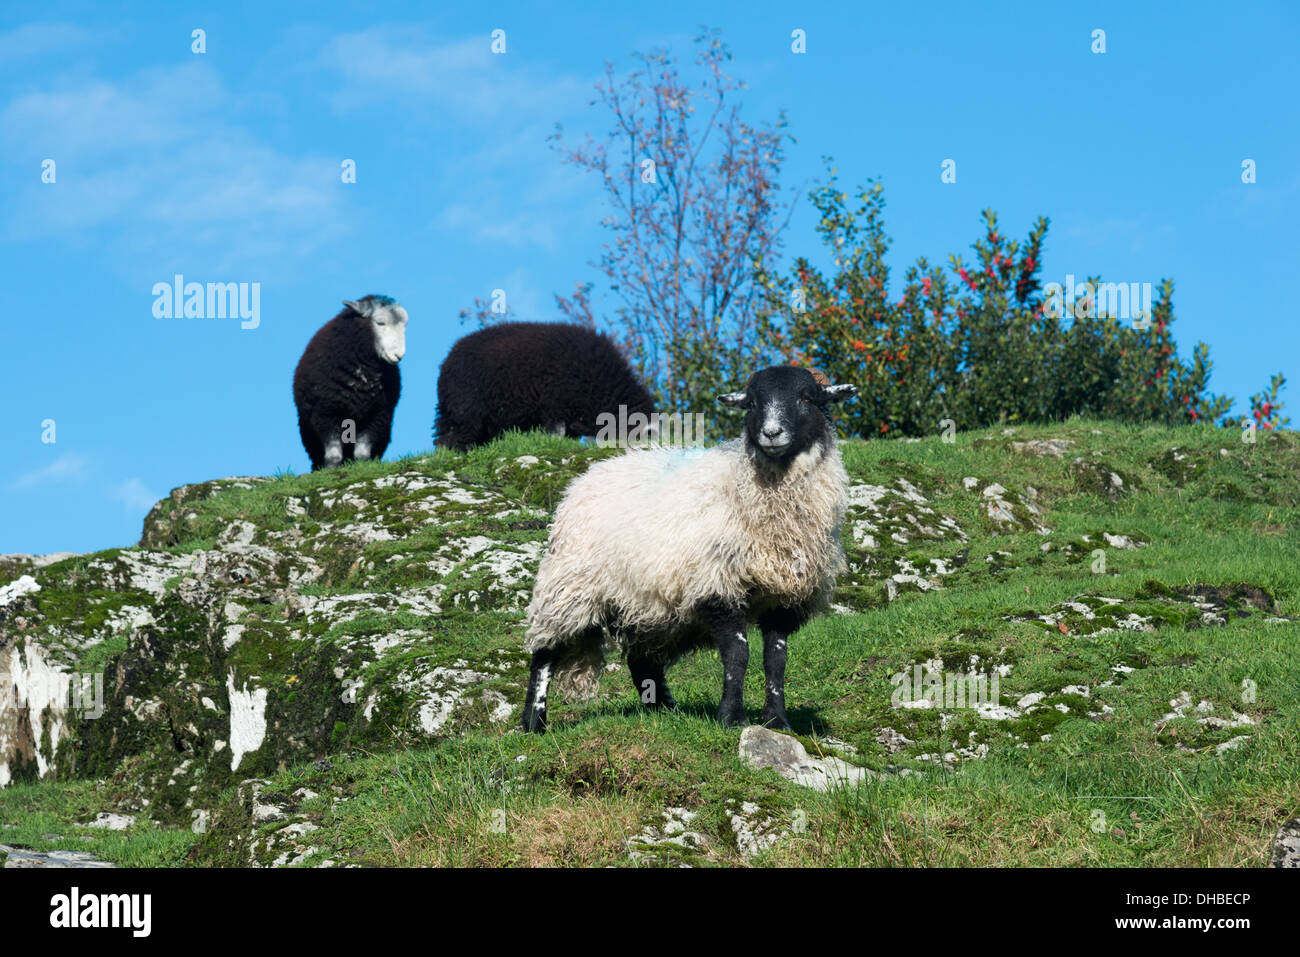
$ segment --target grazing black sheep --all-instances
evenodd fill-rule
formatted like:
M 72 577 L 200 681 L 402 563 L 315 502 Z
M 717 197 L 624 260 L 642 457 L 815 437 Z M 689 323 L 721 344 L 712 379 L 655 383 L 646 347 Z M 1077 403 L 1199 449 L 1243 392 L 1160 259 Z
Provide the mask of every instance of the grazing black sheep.
M 583 326 L 560 323 L 509 322 L 487 327 L 456 341 L 442 365 L 438 383 L 438 410 L 435 428 L 435 445 L 462 451 L 485 442 L 510 429 L 544 429 L 563 436 L 596 436 L 601 424 L 596 420 L 603 412 L 619 417 L 619 406 L 625 406 L 628 418 L 637 413 L 649 417 L 654 411 L 652 399 L 609 337 Z
M 294 398 L 298 411 L 300 434 L 314 470 L 340 465 L 344 460 L 381 458 L 390 441 L 393 411 L 400 395 L 400 375 L 397 364 L 405 352 L 406 311 L 390 297 L 371 295 L 354 302 L 345 300 L 343 310 L 318 330 L 305 349 L 294 374 Z

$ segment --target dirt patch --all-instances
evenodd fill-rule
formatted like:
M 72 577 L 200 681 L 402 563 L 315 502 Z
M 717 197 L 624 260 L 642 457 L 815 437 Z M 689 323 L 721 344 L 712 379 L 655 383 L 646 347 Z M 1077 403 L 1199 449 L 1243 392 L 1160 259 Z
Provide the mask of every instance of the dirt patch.
M 571 805 L 540 808 L 511 816 L 507 829 L 522 866 L 534 867 L 575 866 L 585 867 L 602 866 L 627 854 L 625 835 L 634 830 L 638 819 L 638 811 L 631 806 L 614 805 L 601 801 L 581 801 Z
M 1258 586 L 1240 583 L 1229 587 L 1220 587 L 1204 585 L 1196 585 L 1172 589 L 1175 593 L 1180 594 L 1194 601 L 1212 604 L 1215 610 L 1231 612 L 1236 617 L 1249 617 L 1250 613 L 1247 608 L 1266 613 L 1274 613 L 1276 609 L 1275 601 L 1269 593 Z
M 617 744 L 607 741 L 590 741 L 582 744 L 573 752 L 559 754 L 549 767 L 536 769 L 535 776 L 557 782 L 574 797 L 613 796 L 646 791 L 662 782 L 657 769 L 661 766 L 662 756 L 654 753 L 639 744 L 624 742 Z
M 1152 458 L 1149 463 L 1153 469 L 1163 475 L 1177 487 L 1183 488 L 1196 472 L 1200 470 L 1202 463 L 1199 455 L 1189 450 L 1176 446 Z
M 1074 458 L 1070 468 L 1070 473 L 1073 479 L 1075 491 L 1086 494 L 1097 495 L 1111 502 L 1116 502 L 1123 496 L 1131 492 L 1136 485 L 1134 478 L 1104 461 L 1090 461 L 1082 457 Z

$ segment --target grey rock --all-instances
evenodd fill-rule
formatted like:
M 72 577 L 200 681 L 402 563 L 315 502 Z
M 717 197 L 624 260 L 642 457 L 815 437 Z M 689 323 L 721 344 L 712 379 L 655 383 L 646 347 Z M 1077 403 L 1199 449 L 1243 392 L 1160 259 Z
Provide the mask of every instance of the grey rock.
M 654 864 L 690 868 L 692 859 L 706 848 L 707 842 L 703 835 L 690 827 L 699 815 L 689 809 L 678 807 L 668 807 L 662 813 L 662 822 L 652 822 L 646 825 L 640 833 L 628 843 L 629 856 L 636 867 Z
M 1270 866 L 1276 868 L 1285 868 L 1300 869 L 1300 818 L 1293 818 L 1282 825 L 1275 837 Z
M 124 831 L 135 824 L 135 815 L 106 812 L 100 812 L 93 821 L 89 822 L 86 826 L 117 831 Z
M 744 801 L 737 807 L 734 801 L 728 800 L 727 811 L 738 849 L 743 857 L 747 859 L 752 858 L 776 845 L 783 835 L 783 829 L 778 821 L 769 815 L 764 813 L 760 805 L 753 802 Z
M 429 469 L 423 460 L 379 477 L 361 475 L 303 498 L 288 520 L 264 524 L 198 512 L 209 497 L 262 484 L 262 478 L 233 478 L 178 488 L 149 514 L 140 547 L 108 550 L 60 565 L 55 558 L 0 555 L 0 790 L 35 770 L 41 778 L 65 773 L 66 738 L 84 741 L 95 758 L 75 770 L 91 777 L 114 773 L 126 758 L 139 756 L 125 782 L 130 792 L 113 811 L 148 811 L 156 821 L 189 828 L 196 808 L 213 808 L 218 793 L 242 779 L 272 771 L 284 763 L 311 762 L 333 749 L 340 725 L 354 743 L 374 746 L 398 738 L 405 747 L 448 736 L 467 726 L 505 723 L 522 693 L 528 659 L 521 650 L 500 649 L 472 662 L 450 661 L 428 620 L 453 608 L 522 614 L 544 543 L 514 533 L 503 540 L 478 534 L 481 515 L 532 523 L 549 516 L 501 492 Z M 81 661 L 109 640 L 126 643 L 103 664 L 101 713 L 84 706 Z M 404 538 L 431 524 L 444 532 L 437 545 L 410 556 L 371 552 L 372 545 Z M 424 585 L 391 589 L 384 579 L 398 563 Z M 317 593 L 323 579 L 346 574 L 357 586 L 352 592 Z M 322 636 L 361 617 L 377 622 L 326 641 Z M 177 551 L 206 522 L 204 548 Z M 43 606 L 75 608 L 67 620 L 49 621 Z M 175 746 L 187 755 L 185 767 L 176 767 Z M 73 591 L 91 595 L 86 603 L 70 602 Z M 399 628 L 394 615 L 416 622 Z M 111 596 L 130 593 L 127 605 Z
M 1064 439 L 1044 439 L 1021 442 L 1011 442 L 1010 446 L 1014 451 L 1041 457 L 1048 455 L 1059 458 L 1075 444 L 1072 440 Z
M 89 853 L 63 850 L 39 851 L 8 845 L 0 844 L 0 866 L 7 868 L 114 868 L 116 864 L 99 860 Z
M 886 748 L 891 754 L 899 751 L 914 742 L 894 729 L 886 727 L 881 729 L 877 736 L 877 742 Z
M 836 787 L 853 786 L 862 781 L 877 776 L 874 772 L 833 757 L 817 758 L 810 756 L 800 742 L 794 738 L 759 726 L 747 726 L 742 733 L 739 745 L 739 754 L 742 760 L 755 768 L 771 768 L 784 778 L 800 785 L 823 791 Z

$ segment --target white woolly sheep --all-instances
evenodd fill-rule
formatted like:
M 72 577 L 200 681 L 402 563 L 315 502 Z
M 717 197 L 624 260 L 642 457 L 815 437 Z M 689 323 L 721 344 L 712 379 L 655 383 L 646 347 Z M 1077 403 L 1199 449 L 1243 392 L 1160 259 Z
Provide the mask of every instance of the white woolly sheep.
M 825 409 L 857 393 L 853 385 L 834 385 L 814 371 L 785 365 L 754 372 L 743 391 L 719 396 L 722 404 L 747 410 L 742 437 L 706 450 L 636 449 L 596 464 L 572 482 L 559 506 L 528 610 L 526 650 L 533 654 L 522 727 L 544 732 L 550 682 L 570 692 L 591 693 L 599 673 L 606 628 L 622 649 L 643 704 L 656 709 L 675 704 L 664 679 L 665 668 L 689 651 L 711 644 L 720 651 L 725 676 L 718 720 L 727 727 L 744 723 L 743 681 L 748 662 L 747 623 L 755 619 L 763 635 L 766 696 L 762 719 L 766 726 L 789 729 L 783 694 L 787 638 L 826 605 L 844 563 L 839 533 L 847 503 L 847 478 Z

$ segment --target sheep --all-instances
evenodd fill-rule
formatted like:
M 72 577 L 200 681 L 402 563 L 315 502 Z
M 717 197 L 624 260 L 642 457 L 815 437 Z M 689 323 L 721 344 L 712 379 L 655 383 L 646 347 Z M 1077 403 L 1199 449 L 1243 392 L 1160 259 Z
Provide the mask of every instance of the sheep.
M 301 439 L 315 469 L 337 466 L 347 460 L 380 459 L 390 442 L 393 412 L 400 395 L 401 381 L 397 364 L 405 353 L 406 310 L 388 296 L 370 295 L 356 301 L 344 301 L 344 309 L 314 334 L 296 367 L 293 386 Z
M 593 692 L 602 661 L 605 628 L 626 656 L 633 682 L 645 705 L 655 709 L 675 706 L 665 680 L 665 668 L 688 652 L 712 643 L 720 651 L 723 667 L 723 690 L 717 718 L 726 727 L 745 722 L 742 688 L 748 661 L 747 624 L 756 620 L 763 636 L 766 689 L 763 725 L 789 730 L 784 698 L 784 675 L 788 637 L 828 604 L 837 574 L 846 566 L 839 533 L 847 505 L 848 482 L 826 409 L 856 394 L 855 385 L 835 385 L 814 370 L 781 365 L 753 373 L 743 391 L 718 396 L 723 405 L 747 410 L 741 437 L 708 449 L 630 449 L 620 456 L 598 462 L 571 483 L 559 505 L 528 609 L 525 650 L 533 655 L 523 714 L 524 731 L 544 732 L 549 684 L 580 694 Z
M 437 385 L 438 407 L 434 431 L 436 446 L 462 451 L 487 442 L 508 430 L 542 428 L 557 435 L 596 436 L 602 412 L 618 417 L 620 406 L 626 406 L 629 420 L 634 413 L 650 417 L 654 410 L 652 399 L 609 337 L 583 326 L 561 323 L 508 322 L 487 327 L 457 340 L 443 363 Z

